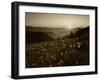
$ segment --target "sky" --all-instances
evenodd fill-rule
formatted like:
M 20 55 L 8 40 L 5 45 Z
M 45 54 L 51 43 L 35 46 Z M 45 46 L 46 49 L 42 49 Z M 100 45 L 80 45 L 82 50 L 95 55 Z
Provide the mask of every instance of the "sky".
M 68 14 L 62 14 L 48 13 L 38 13 L 26 12 L 25 15 L 25 24 L 26 26 L 39 27 L 50 27 L 54 28 L 52 27 L 57 28 L 61 27 L 66 28 L 70 28 L 70 29 L 82 26 L 89 26 L 89 21 L 90 23 L 89 19 L 89 15 L 82 15 Z

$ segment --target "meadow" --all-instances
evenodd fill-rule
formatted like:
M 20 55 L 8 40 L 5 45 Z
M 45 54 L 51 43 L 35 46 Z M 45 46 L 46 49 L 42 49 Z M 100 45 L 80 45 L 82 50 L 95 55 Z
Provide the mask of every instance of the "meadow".
M 63 38 L 47 41 L 46 40 L 33 43 L 32 42 L 30 43 L 26 43 L 26 47 L 25 60 L 26 58 L 25 63 L 26 63 L 25 66 L 26 68 L 47 67 L 51 67 L 68 66 L 74 66 L 85 65 L 89 65 L 89 27 L 80 29 L 76 32 L 73 34 L 71 31 L 70 35 L 64 36 Z

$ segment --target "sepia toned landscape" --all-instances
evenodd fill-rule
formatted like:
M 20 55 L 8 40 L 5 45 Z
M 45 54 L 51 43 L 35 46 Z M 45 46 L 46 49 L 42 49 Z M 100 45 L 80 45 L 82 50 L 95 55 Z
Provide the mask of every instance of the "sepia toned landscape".
M 26 39 L 25 46 L 25 67 L 27 68 L 52 67 L 69 66 L 89 65 L 89 27 L 90 29 L 89 22 L 89 17 L 88 15 L 84 15 L 64 14 L 44 13 L 36 13 L 26 12 L 25 19 L 25 29 L 26 27 L 25 34 L 25 41 Z

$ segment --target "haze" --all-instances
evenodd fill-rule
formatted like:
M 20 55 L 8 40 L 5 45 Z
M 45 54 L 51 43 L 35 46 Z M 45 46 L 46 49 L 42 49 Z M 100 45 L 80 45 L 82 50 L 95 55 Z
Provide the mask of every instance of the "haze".
M 72 28 L 80 27 L 84 26 L 82 27 L 89 26 L 89 15 L 81 15 L 67 14 L 62 14 L 48 13 L 36 13 L 26 12 L 25 15 L 25 24 L 26 26 L 39 27 L 50 27 L 54 28 L 52 27 L 59 28 L 60 27 L 74 29 Z

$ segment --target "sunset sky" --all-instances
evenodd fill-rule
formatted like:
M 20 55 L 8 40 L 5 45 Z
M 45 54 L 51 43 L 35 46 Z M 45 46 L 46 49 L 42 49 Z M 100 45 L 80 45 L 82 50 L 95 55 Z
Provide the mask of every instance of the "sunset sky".
M 82 26 L 89 26 L 89 21 L 90 23 L 89 19 L 89 15 L 81 15 L 67 14 L 61 14 L 47 13 L 34 13 L 26 12 L 25 17 L 25 24 L 26 26 L 41 27 L 53 27 L 51 28 L 55 27 L 59 28 L 60 27 L 66 28 L 70 28 L 70 29 Z

